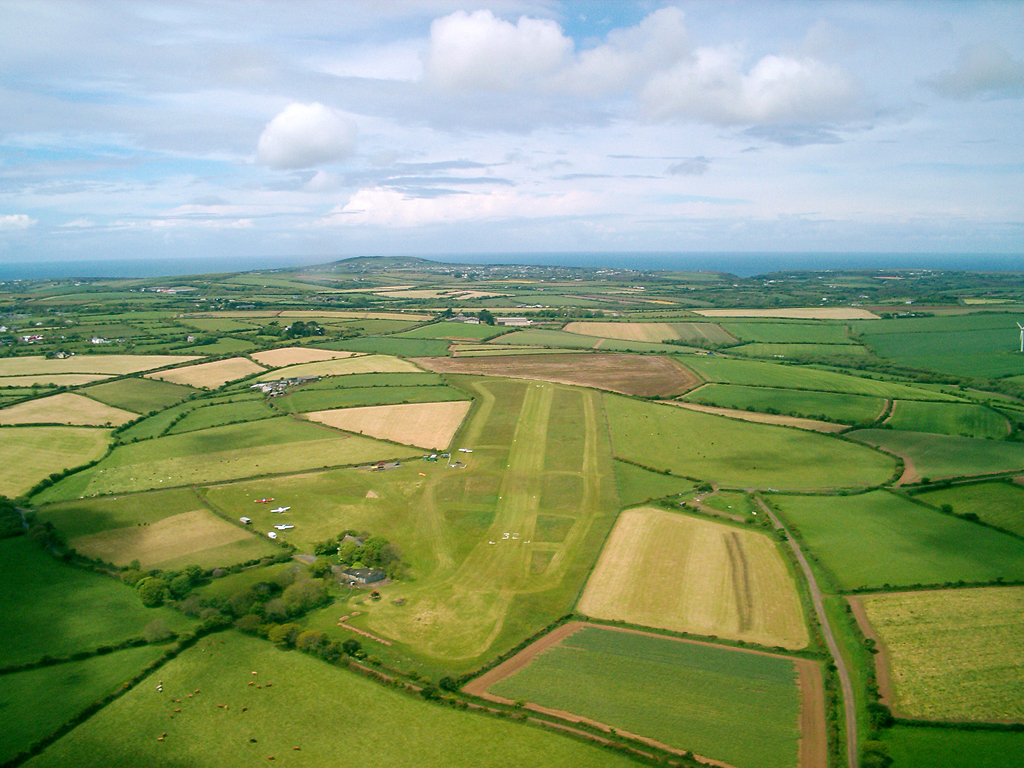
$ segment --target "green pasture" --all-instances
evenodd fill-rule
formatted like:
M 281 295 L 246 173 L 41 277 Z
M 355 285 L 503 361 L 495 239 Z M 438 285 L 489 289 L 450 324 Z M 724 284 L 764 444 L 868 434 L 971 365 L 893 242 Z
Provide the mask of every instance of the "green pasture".
M 197 391 L 187 386 L 141 377 L 133 377 L 95 385 L 79 390 L 79 393 L 109 405 L 143 414 L 162 409 L 177 404 Z
M 465 394 L 448 386 L 408 386 L 363 387 L 353 388 L 339 386 L 335 389 L 323 389 L 301 388 L 273 400 L 274 407 L 290 413 L 302 413 L 339 408 L 407 403 L 436 402 L 465 399 Z M 333 382 L 338 380 L 332 376 Z
M 718 490 L 702 499 L 700 504 L 728 515 L 738 515 L 748 519 L 760 511 L 760 509 L 745 492 Z
M 294 651 L 283 653 L 266 642 L 230 633 L 205 638 L 27 764 L 33 768 L 73 768 L 100 765 L 216 765 L 225 768 L 250 768 L 276 757 L 275 763 L 297 767 L 415 765 L 424 768 L 504 768 L 510 765 L 539 765 L 567 768 L 636 765 L 624 756 L 540 729 L 427 703 Z M 155 679 L 163 680 L 163 694 L 155 693 Z
M 199 345 L 194 342 L 183 341 L 172 346 L 173 350 L 177 352 L 200 354 L 211 356 L 218 355 L 241 355 L 255 350 L 258 346 L 255 342 L 224 335 L 212 343 Z
M 798 358 L 849 357 L 861 357 L 867 355 L 866 347 L 854 344 L 806 344 L 784 343 L 750 343 L 729 348 L 730 354 L 737 354 L 751 357 L 772 358 Z
M 772 496 L 773 501 L 816 558 L 832 573 L 839 588 L 844 590 L 871 589 L 887 586 L 906 586 L 1024 579 L 1024 540 L 938 512 L 882 490 L 869 493 L 842 497 L 804 496 Z
M 40 503 L 72 499 L 92 495 L 157 489 L 162 485 L 175 486 L 218 482 L 264 474 L 294 472 L 408 455 L 408 449 L 368 438 L 344 434 L 321 426 L 287 417 L 278 417 L 248 424 L 230 425 L 121 445 L 96 466 L 71 476 L 41 493 L 34 501 Z
M 690 402 L 734 409 L 776 413 L 811 418 L 820 418 L 844 424 L 871 423 L 882 414 L 885 402 L 882 398 L 850 394 L 724 384 L 708 384 L 686 395 L 682 399 Z
M 519 346 L 535 346 L 574 349 L 599 349 L 603 351 L 647 352 L 657 352 L 678 353 L 681 348 L 675 345 L 592 337 L 563 331 L 536 329 L 531 329 L 511 332 L 492 341 L 495 344 Z
M 413 357 L 423 357 L 446 356 L 450 342 L 443 339 L 433 339 L 401 338 L 393 336 L 370 336 L 361 338 L 347 339 L 320 345 L 324 348 L 389 355 L 406 358 Z
M 913 464 L 919 477 L 934 479 L 978 475 L 1024 469 L 1024 443 L 976 439 L 928 433 L 891 430 L 866 429 L 847 433 L 850 438 L 881 447 L 885 450 L 908 458 Z
M 1024 768 L 1024 731 L 988 730 L 965 730 L 953 728 L 927 727 L 897 725 L 885 731 L 882 738 L 889 748 L 894 768 Z
M 650 500 L 691 491 L 695 487 L 693 483 L 685 479 L 650 471 L 622 461 L 614 461 L 614 469 L 620 500 L 623 506 L 632 506 Z
M 4 714 L 4 728 L 0 729 L 0 764 L 5 764 L 21 752 L 29 749 L 35 742 L 52 734 L 94 702 L 120 689 L 125 682 L 161 656 L 164 648 L 146 645 L 77 661 L 0 676 L 0 709 Z
M 1008 481 L 999 481 L 958 486 L 917 494 L 915 498 L 938 507 L 948 504 L 956 515 L 974 514 L 985 523 L 1024 537 L 1024 487 Z
M 731 487 L 804 489 L 849 488 L 879 485 L 890 479 L 894 471 L 894 460 L 876 451 L 858 449 L 856 445 L 840 439 L 807 431 L 741 421 L 607 394 L 605 398 L 615 456 L 657 470 L 668 470 L 677 475 L 711 481 Z
M 679 357 L 679 362 L 692 369 L 708 382 L 791 389 L 814 390 L 889 398 L 954 401 L 959 398 L 942 393 L 930 391 L 897 382 L 872 379 L 835 372 L 809 366 L 793 365 L 702 355 Z
M 1005 417 L 994 410 L 985 406 L 971 403 L 935 403 L 897 400 L 894 404 L 893 411 L 886 423 L 894 429 L 921 432 L 927 432 L 967 437 L 1000 439 L 1006 437 L 1010 431 L 1010 425 Z
M 241 422 L 254 422 L 276 416 L 275 411 L 260 398 L 206 405 L 199 403 L 178 422 L 171 426 L 167 434 L 178 434 Z
M 800 701 L 793 662 L 788 659 L 594 627 L 585 627 L 537 657 L 517 674 L 492 686 L 489 692 L 514 700 L 522 700 L 587 717 L 622 730 L 743 768 L 794 768 L 797 764 Z
M 307 565 L 294 561 L 265 566 L 246 568 L 236 573 L 229 573 L 219 578 L 211 580 L 194 591 L 205 599 L 213 600 L 226 599 L 243 592 L 263 582 L 273 583 L 277 578 L 290 570 L 296 572 L 306 569 Z
M 189 318 L 182 321 L 185 325 L 200 331 L 214 333 L 228 333 L 236 331 L 251 331 L 256 329 L 260 326 L 251 322 L 243 322 L 237 319 L 225 317 L 219 317 L 217 318 Z
M 303 392 L 313 390 L 333 390 L 341 388 L 349 389 L 360 387 L 404 387 L 437 386 L 443 385 L 447 382 L 441 375 L 430 372 L 413 372 L 409 373 L 381 373 L 349 374 L 342 379 L 334 378 L 326 378 L 319 381 L 308 382 L 288 391 Z
M 131 442 L 135 440 L 146 440 L 163 435 L 179 417 L 192 411 L 205 401 L 193 401 L 189 400 L 167 408 L 132 425 L 127 427 L 117 435 L 121 442 Z
M 484 324 L 470 324 L 446 321 L 442 321 L 404 331 L 396 335 L 397 338 L 418 339 L 444 339 L 461 338 L 481 340 L 487 340 L 507 333 L 509 329 L 504 326 L 495 326 Z
M 44 522 L 50 522 L 69 539 L 102 531 L 136 525 L 153 523 L 172 515 L 203 508 L 203 504 L 193 490 L 186 488 L 123 495 L 118 497 L 100 497 L 47 505 L 39 509 L 39 519 Z
M 103 456 L 110 442 L 111 430 L 101 428 L 75 427 L 17 427 L 0 427 L 0 442 L 3 446 L 3 460 L 0 464 L 0 494 L 13 498 L 26 493 L 37 483 L 54 473 L 80 466 Z
M 850 344 L 845 324 L 837 324 L 823 321 L 812 323 L 749 320 L 723 320 L 719 323 L 724 330 L 743 342 L 751 343 L 798 344 Z
M 181 631 L 194 625 L 194 621 L 168 608 L 151 609 L 144 607 L 135 590 L 112 578 L 77 568 L 57 560 L 26 537 L 0 540 L 0 554 L 9 588 L 0 591 L 0 613 L 4 618 L 4 631 L 0 638 L 0 657 L 4 666 L 34 661 L 46 655 L 61 657 L 141 635 L 145 626 L 155 619 L 161 619 L 174 631 Z

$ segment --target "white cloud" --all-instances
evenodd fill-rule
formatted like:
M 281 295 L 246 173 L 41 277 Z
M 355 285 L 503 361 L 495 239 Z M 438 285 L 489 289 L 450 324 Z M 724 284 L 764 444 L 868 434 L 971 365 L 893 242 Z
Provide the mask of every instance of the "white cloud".
M 681 118 L 707 121 L 720 125 L 731 125 L 814 121 L 845 118 L 851 115 L 860 96 L 860 88 L 853 78 L 840 69 L 812 58 L 796 58 L 773 55 L 763 57 L 747 73 L 742 70 L 742 58 L 737 50 L 725 48 L 701 48 L 671 69 L 653 76 L 641 92 L 641 99 L 649 113 L 656 118 Z
M 8 214 L 6 215 L 0 215 L 0 231 L 11 231 L 27 229 L 37 224 L 37 220 L 32 218 L 25 214 Z
M 1024 97 L 1024 63 L 1013 60 L 1005 49 L 995 43 L 964 46 L 960 51 L 955 69 L 944 71 L 923 81 L 941 95 L 950 98 L 964 100 L 986 93 L 1004 97 Z
M 490 10 L 479 10 L 469 14 L 459 11 L 432 22 L 429 46 L 424 58 L 424 66 L 428 80 L 434 85 L 448 89 L 470 89 L 512 91 L 527 87 L 533 82 L 555 74 L 568 64 L 574 48 L 573 41 L 564 35 L 559 25 L 554 21 L 521 17 L 515 25 L 494 16 Z
M 267 124 L 258 141 L 257 154 L 260 162 L 276 169 L 301 169 L 341 160 L 353 153 L 357 130 L 355 124 L 336 111 L 320 103 L 304 104 L 292 103 Z

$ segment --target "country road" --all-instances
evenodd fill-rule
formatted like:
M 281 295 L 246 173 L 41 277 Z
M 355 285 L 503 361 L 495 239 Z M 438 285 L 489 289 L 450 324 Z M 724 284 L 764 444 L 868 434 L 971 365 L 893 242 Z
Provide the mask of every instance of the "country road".
M 859 764 L 856 708 L 850 675 L 841 654 L 824 609 L 821 592 L 813 573 L 800 547 L 781 522 L 758 495 L 756 501 L 769 518 L 776 529 L 783 531 L 800 564 L 808 583 L 816 613 L 841 683 L 843 706 L 845 714 L 848 768 L 858 768 Z

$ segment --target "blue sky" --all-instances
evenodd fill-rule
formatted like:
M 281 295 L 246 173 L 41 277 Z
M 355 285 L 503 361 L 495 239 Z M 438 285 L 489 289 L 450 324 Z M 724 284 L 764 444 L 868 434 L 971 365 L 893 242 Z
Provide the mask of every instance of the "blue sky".
M 413 0 L 329 2 L 0 2 L 0 263 L 113 258 L 325 256 L 576 251 L 1024 252 L 1024 5 L 1018 2 L 570 2 Z

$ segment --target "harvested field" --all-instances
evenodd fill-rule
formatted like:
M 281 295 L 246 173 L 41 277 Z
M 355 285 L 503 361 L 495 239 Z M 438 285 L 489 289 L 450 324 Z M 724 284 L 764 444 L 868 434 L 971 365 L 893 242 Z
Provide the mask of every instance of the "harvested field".
M 354 353 L 347 351 L 341 351 L 304 347 L 286 347 L 254 353 L 249 356 L 260 364 L 270 368 L 350 357 Z
M 146 377 L 194 387 L 212 389 L 217 388 L 228 382 L 245 377 L 266 369 L 245 358 L 238 357 L 225 360 L 211 362 L 150 374 Z
M 0 359 L 0 376 L 28 376 L 40 374 L 97 374 L 122 375 L 195 360 L 198 356 L 182 355 L 77 355 L 61 359 L 48 359 L 42 356 L 10 357 Z
M 843 431 L 848 426 L 835 423 L 803 418 L 716 407 L 676 401 L 671 404 L 691 410 L 751 422 L 789 426 L 818 432 L 831 433 Z
M 578 321 L 568 323 L 562 330 L 571 333 L 596 337 L 645 342 L 663 342 L 667 340 L 690 342 L 704 341 L 717 344 L 737 342 L 735 338 L 715 323 L 621 322 L 608 322 Z
M 541 380 L 592 387 L 629 395 L 669 397 L 688 391 L 701 383 L 699 378 L 684 366 L 669 358 L 619 354 L 569 354 L 560 355 L 491 357 L 483 358 L 419 358 L 414 361 L 430 370 L 442 373 L 460 373 Z
M 383 354 L 372 354 L 293 365 L 264 374 L 258 381 L 272 381 L 277 379 L 304 376 L 334 376 L 371 373 L 421 373 L 420 369 L 405 360 Z
M 1024 681 L 1018 671 L 1024 666 L 1024 635 L 1019 631 L 1024 618 L 1024 587 L 989 587 L 985 588 L 865 595 L 859 597 L 869 621 L 882 640 L 892 677 L 894 714 L 916 719 L 1024 721 Z
M 202 564 L 205 552 L 238 542 L 251 543 L 249 556 L 231 558 L 222 562 L 213 562 L 210 567 L 229 564 L 275 553 L 275 548 L 246 530 L 230 524 L 207 510 L 203 509 L 173 515 L 148 525 L 137 525 L 112 529 L 71 539 L 70 544 L 83 554 L 123 567 L 137 558 L 144 568 L 165 567 L 183 560 L 193 563 Z
M 75 427 L 9 427 L 0 430 L 0 443 L 4 448 L 4 461 L 0 463 L 0 493 L 13 498 L 27 492 L 37 483 L 57 471 L 78 466 L 101 457 L 106 452 L 110 437 L 110 431 L 106 429 Z
M 767 309 L 702 309 L 694 310 L 695 313 L 707 317 L 741 317 L 764 318 L 811 319 L 834 320 L 871 320 L 880 319 L 878 315 L 864 309 L 849 307 L 808 307 L 806 308 Z
M 33 374 L 21 376 L 6 376 L 0 377 L 0 387 L 60 386 L 77 386 L 110 378 L 111 374 Z
M 806 647 L 808 636 L 802 608 L 793 578 L 773 541 L 764 534 L 653 508 L 642 508 L 625 511 L 618 520 L 578 603 L 578 610 L 591 617 L 678 631 L 795 649 Z
M 448 401 L 444 402 L 376 406 L 319 411 L 306 414 L 309 419 L 334 427 L 376 438 L 429 449 L 449 446 L 471 405 L 470 401 Z
M 138 414 L 110 406 L 74 393 L 61 393 L 47 397 L 28 401 L 0 410 L 0 424 L 7 425 L 30 424 L 64 424 L 80 426 L 116 426 L 135 419 Z

